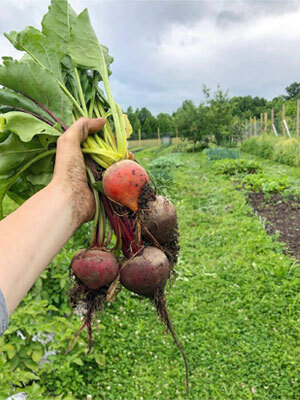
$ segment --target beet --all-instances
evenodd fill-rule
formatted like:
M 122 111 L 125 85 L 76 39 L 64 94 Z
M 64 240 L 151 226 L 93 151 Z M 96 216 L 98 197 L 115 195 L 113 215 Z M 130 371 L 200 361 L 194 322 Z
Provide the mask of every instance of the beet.
M 165 243 L 171 239 L 176 228 L 177 224 L 177 216 L 175 207 L 170 200 L 165 197 L 160 195 L 161 196 L 157 196 L 156 200 L 148 202 L 148 210 L 144 214 L 142 224 L 143 229 L 143 233 L 149 238 L 149 233 L 161 244 Z
M 111 165 L 104 173 L 102 182 L 105 195 L 112 200 L 122 205 L 127 207 L 135 213 L 138 209 L 139 198 L 141 194 L 143 186 L 150 180 L 148 175 L 144 168 L 142 167 L 134 161 L 130 160 L 122 160 Z
M 165 286 L 170 274 L 170 269 L 168 260 L 165 254 L 159 249 L 155 247 L 145 247 L 143 251 L 134 257 L 126 261 L 123 265 L 120 271 L 120 281 L 123 286 L 132 292 L 149 297 L 153 296 L 156 289 L 164 289 Z
M 119 270 L 119 264 L 115 256 L 110 252 L 105 251 L 98 248 L 93 248 L 89 249 L 83 249 L 78 252 L 73 258 L 71 266 L 76 277 L 80 279 L 89 289 L 98 289 L 106 285 L 111 282 L 117 277 Z

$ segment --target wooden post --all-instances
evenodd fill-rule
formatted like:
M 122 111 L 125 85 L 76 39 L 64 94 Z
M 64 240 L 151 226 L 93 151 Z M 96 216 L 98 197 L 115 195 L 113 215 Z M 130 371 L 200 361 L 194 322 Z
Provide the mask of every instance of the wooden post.
M 250 122 L 249 133 L 249 137 L 253 136 L 252 135 L 252 117 L 250 117 Z
M 297 113 L 296 128 L 296 136 L 299 136 L 299 124 L 300 108 L 300 99 L 298 99 L 297 102 Z
M 142 147 L 141 140 L 141 128 L 139 128 L 138 131 L 138 137 L 139 143 L 139 147 Z
M 272 109 L 271 112 L 271 120 L 272 128 L 273 130 L 274 122 L 274 109 Z
M 284 137 L 285 135 L 285 126 L 284 122 L 285 118 L 285 104 L 283 104 L 282 111 L 282 133 Z
M 179 142 L 179 137 L 178 132 L 178 128 L 176 128 L 176 143 L 178 146 Z
M 257 126 L 256 115 L 254 118 L 254 135 L 256 138 L 257 134 Z
M 162 145 L 161 144 L 160 134 L 160 130 L 159 126 L 157 130 L 158 138 L 158 146 Z
M 264 125 L 265 123 L 264 130 L 264 131 L 267 135 L 268 131 L 268 114 L 267 111 L 264 115 Z
M 261 112 L 260 117 L 260 132 L 262 135 L 263 129 L 263 115 Z

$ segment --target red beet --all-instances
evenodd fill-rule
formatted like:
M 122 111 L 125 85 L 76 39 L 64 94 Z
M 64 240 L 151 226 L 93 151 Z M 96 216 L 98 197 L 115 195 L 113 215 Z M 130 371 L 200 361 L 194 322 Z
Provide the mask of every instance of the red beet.
M 149 236 L 148 230 L 154 237 L 161 244 L 165 243 L 171 239 L 176 228 L 177 224 L 177 216 L 175 207 L 170 200 L 163 196 L 157 196 L 156 200 L 148 203 L 149 212 L 145 212 L 142 226 L 145 234 Z
M 165 254 L 159 249 L 155 247 L 148 247 L 143 249 L 142 253 L 126 261 L 123 265 L 120 271 L 120 281 L 122 285 L 132 292 L 149 297 L 153 296 L 156 289 L 160 289 L 163 290 L 170 275 L 170 269 L 168 260 Z
M 110 252 L 105 251 L 98 248 L 92 248 L 90 249 L 83 249 L 78 252 L 73 258 L 71 266 L 75 275 L 90 289 L 98 289 L 113 281 L 117 277 L 119 270 L 119 265 L 117 260 L 115 256 Z
M 116 162 L 105 171 L 102 182 L 105 195 L 114 201 L 129 208 L 135 212 L 138 210 L 138 203 L 144 184 L 150 181 L 146 170 L 134 161 L 130 160 L 121 160 L 123 161 Z

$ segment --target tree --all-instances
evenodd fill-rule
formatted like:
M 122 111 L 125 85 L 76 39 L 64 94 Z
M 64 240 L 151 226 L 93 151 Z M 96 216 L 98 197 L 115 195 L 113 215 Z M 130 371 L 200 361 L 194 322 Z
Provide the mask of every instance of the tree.
M 201 140 L 209 134 L 209 127 L 208 112 L 207 108 L 204 104 L 200 104 L 198 108 L 191 100 L 185 100 L 180 108 L 173 114 L 175 126 L 179 131 L 181 136 L 193 142 L 195 148 L 196 143 Z
M 209 108 L 210 126 L 212 130 L 212 134 L 214 135 L 217 145 L 221 145 L 223 139 L 230 136 L 231 130 L 231 126 L 233 119 L 232 110 L 232 106 L 229 99 L 228 95 L 228 91 L 224 92 L 218 85 L 216 92 L 215 90 L 213 97 L 211 96 L 210 91 L 205 85 L 203 91 L 207 99 L 207 101 L 210 107 Z
M 174 122 L 172 118 L 169 114 L 165 113 L 161 113 L 157 115 L 157 122 L 158 126 L 160 129 L 161 134 L 166 134 L 171 135 L 174 131 Z
M 287 100 L 292 99 L 300 98 L 300 83 L 296 82 L 294 82 L 287 87 L 285 89 L 288 95 L 289 96 L 285 96 L 285 97 Z

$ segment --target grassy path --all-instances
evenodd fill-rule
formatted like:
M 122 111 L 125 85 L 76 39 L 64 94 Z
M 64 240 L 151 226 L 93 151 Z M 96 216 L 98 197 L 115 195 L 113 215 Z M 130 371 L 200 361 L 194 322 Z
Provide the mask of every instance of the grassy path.
M 178 208 L 182 250 L 178 266 L 179 276 L 175 286 L 169 297 L 169 304 L 178 334 L 186 336 L 185 349 L 190 361 L 191 375 L 191 399 L 244 399 L 248 398 L 271 399 L 300 399 L 299 364 L 300 337 L 299 318 L 300 283 L 299 264 L 282 253 L 282 245 L 273 238 L 267 236 L 260 221 L 246 204 L 242 192 L 237 191 L 228 179 L 214 175 L 211 165 L 202 155 L 181 155 L 186 166 L 177 168 L 175 175 L 176 185 L 168 192 Z M 169 390 L 163 392 L 160 398 L 182 398 L 173 392 L 178 384 L 178 379 L 168 386 L 172 388 L 173 395 Z M 176 365 L 179 378 L 180 358 Z

